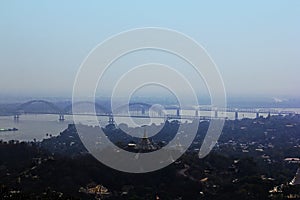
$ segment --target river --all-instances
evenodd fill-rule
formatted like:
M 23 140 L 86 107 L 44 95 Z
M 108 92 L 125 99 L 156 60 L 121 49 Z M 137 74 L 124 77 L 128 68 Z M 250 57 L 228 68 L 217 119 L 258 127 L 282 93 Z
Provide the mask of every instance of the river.
M 73 118 L 70 114 L 65 116 L 65 121 L 58 121 L 58 115 L 48 114 L 25 114 L 21 115 L 19 120 L 14 120 L 12 116 L 0 116 L 0 128 L 17 128 L 19 131 L 14 131 L 0 132 L 0 140 L 6 141 L 13 140 L 26 141 L 41 140 L 45 138 L 51 134 L 53 136 L 60 135 L 58 134 L 67 128 L 68 124 L 73 123 Z M 119 117 L 121 118 L 115 118 L 116 124 L 125 123 L 129 126 L 134 126 L 147 124 L 149 125 L 153 123 L 157 124 L 161 124 L 165 120 L 161 119 L 147 119 L 133 118 L 133 121 L 129 118 Z M 90 116 L 78 116 L 81 118 L 82 124 L 90 125 L 94 126 L 99 125 L 94 123 Z M 255 118 L 255 113 L 239 113 L 239 119 L 244 118 Z M 234 112 L 229 113 L 219 112 L 217 116 L 222 117 L 226 116 L 230 119 L 234 119 Z M 108 117 L 98 117 L 101 126 L 105 126 L 108 122 Z M 181 114 L 186 115 L 195 115 L 195 111 L 188 110 L 184 110 Z M 205 111 L 201 111 L 201 116 L 209 116 L 212 112 Z M 294 111 L 299 114 L 300 108 L 295 109 L 291 108 L 286 110 Z M 175 114 L 177 111 L 168 111 L 167 115 L 168 114 Z M 266 117 L 268 114 L 262 114 L 260 115 Z

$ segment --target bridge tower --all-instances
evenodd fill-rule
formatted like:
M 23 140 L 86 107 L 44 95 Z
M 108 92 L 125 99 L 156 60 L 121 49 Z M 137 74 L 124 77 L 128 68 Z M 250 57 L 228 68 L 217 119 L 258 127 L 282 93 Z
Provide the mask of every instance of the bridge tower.
M 259 118 L 259 112 L 256 112 L 256 118 Z
M 19 120 L 20 114 L 19 113 L 15 113 L 14 116 L 14 120 L 17 120 L 15 121 Z
M 216 108 L 215 113 L 215 118 L 219 117 L 218 116 L 218 110 Z
M 271 112 L 269 110 L 267 118 L 269 119 L 271 116 Z
M 163 113 L 160 109 L 158 112 L 158 116 L 162 116 L 163 114 Z
M 198 117 L 199 115 L 199 111 L 197 110 L 195 110 L 195 117 Z
M 235 120 L 238 120 L 238 111 L 235 111 Z
M 59 117 L 59 121 L 64 121 L 65 119 L 63 114 L 60 114 Z
M 114 122 L 114 118 L 112 114 L 110 115 L 109 116 L 109 120 L 108 121 L 109 125 L 114 125 L 115 121 Z
M 180 115 L 180 108 L 177 108 L 177 111 L 176 114 L 178 118 Z

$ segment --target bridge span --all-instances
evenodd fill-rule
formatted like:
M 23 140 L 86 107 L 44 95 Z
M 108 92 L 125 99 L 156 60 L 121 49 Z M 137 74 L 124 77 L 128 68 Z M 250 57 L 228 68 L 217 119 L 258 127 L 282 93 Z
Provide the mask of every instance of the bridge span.
M 75 102 L 75 103 L 65 106 L 67 107 L 62 108 L 53 103 L 49 101 L 43 100 L 32 100 L 19 105 L 12 111 L 15 120 L 19 119 L 20 115 L 27 113 L 42 114 L 57 114 L 60 121 L 62 121 L 65 119 L 65 115 L 71 115 L 75 114 L 90 115 L 86 113 L 73 113 L 72 107 L 77 106 L 88 104 L 94 108 L 98 116 L 107 116 L 113 121 L 112 117 L 124 117 L 147 118 L 156 118 L 179 119 L 201 119 L 206 120 L 213 119 L 217 119 L 221 118 L 218 113 L 234 113 L 235 119 L 239 119 L 239 113 L 255 113 L 257 119 L 261 114 L 276 115 L 292 115 L 297 114 L 293 111 L 280 111 L 279 109 L 257 108 L 218 108 L 211 106 L 198 106 L 182 108 L 182 107 L 175 105 L 169 105 L 163 106 L 163 110 L 157 110 L 157 115 L 153 116 L 150 115 L 150 111 L 153 107 L 153 105 L 147 103 L 139 102 L 130 103 L 125 105 L 121 105 L 112 112 L 111 109 L 97 103 L 86 101 Z M 47 111 L 40 110 L 39 112 L 24 111 L 34 104 L 43 104 L 48 107 Z M 189 110 L 195 113 L 191 115 L 186 115 L 182 114 L 182 110 Z M 214 113 L 210 116 L 204 116 L 200 114 L 204 111 Z M 171 109 L 176 114 L 167 114 L 163 111 L 170 111 Z M 134 110 L 135 114 L 131 114 Z

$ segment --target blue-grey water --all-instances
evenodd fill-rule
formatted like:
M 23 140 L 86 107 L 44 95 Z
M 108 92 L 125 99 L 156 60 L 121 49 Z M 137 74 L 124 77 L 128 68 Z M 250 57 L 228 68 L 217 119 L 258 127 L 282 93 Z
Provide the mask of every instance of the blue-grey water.
M 6 129 L 11 128 L 17 128 L 19 131 L 10 131 L 0 132 L 0 140 L 6 141 L 13 140 L 26 141 L 41 140 L 45 138 L 51 134 L 53 136 L 60 135 L 58 134 L 67 128 L 68 124 L 73 123 L 73 117 L 69 115 L 65 116 L 65 121 L 59 121 L 58 115 L 48 114 L 23 114 L 25 115 L 20 115 L 20 117 L 17 121 L 13 119 L 13 116 L 0 116 L 0 129 L 2 128 Z M 165 122 L 163 119 L 154 119 L 150 122 L 149 119 L 133 119 L 134 123 L 128 118 L 121 117 L 119 118 L 115 118 L 116 124 L 124 123 L 131 127 L 139 125 L 145 125 L 153 123 L 158 124 Z M 93 121 L 91 116 L 79 116 L 82 124 L 94 126 L 104 126 L 108 124 L 108 117 L 98 117 L 98 122 Z
M 69 115 L 70 116 L 65 116 L 65 121 L 58 121 L 58 115 L 48 114 L 25 114 L 20 116 L 19 120 L 15 121 L 12 116 L 0 116 L 0 128 L 17 128 L 19 131 L 0 132 L 0 140 L 8 141 L 9 140 L 32 141 L 35 139 L 40 140 L 46 138 L 46 134 L 54 136 L 59 135 L 60 132 L 67 128 L 68 124 L 73 123 L 73 117 Z M 117 124 L 124 123 L 131 127 L 144 125 L 159 124 L 163 123 L 164 119 L 151 119 L 144 119 L 134 118 L 133 121 L 129 118 L 120 117 L 115 119 Z M 83 124 L 95 126 L 99 125 L 104 126 L 108 123 L 108 117 L 98 117 L 99 123 L 95 124 L 95 123 L 91 118 L 91 116 L 80 116 L 81 120 Z M 255 113 L 240 113 L 238 118 L 255 118 Z M 234 119 L 234 113 L 226 113 L 218 112 L 219 117 L 227 117 L 230 119 Z M 185 110 L 181 112 L 184 115 L 195 115 L 195 111 L 189 110 Z M 213 115 L 213 113 L 203 111 L 200 116 L 208 116 Z M 300 113 L 300 109 L 298 108 L 285 109 L 285 110 L 294 111 L 297 113 Z M 167 114 L 175 114 L 177 111 L 168 111 Z M 262 114 L 260 115 L 266 117 L 268 114 Z

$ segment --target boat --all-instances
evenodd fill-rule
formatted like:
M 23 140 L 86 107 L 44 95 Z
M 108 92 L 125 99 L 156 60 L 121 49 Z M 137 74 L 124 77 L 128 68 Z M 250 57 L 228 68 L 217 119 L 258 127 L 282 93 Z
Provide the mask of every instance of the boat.
M 18 131 L 18 129 L 16 128 L 10 128 L 6 129 L 4 128 L 0 128 L 0 132 L 14 131 Z

